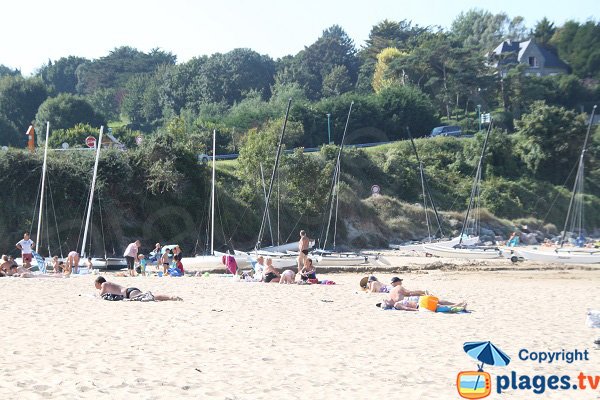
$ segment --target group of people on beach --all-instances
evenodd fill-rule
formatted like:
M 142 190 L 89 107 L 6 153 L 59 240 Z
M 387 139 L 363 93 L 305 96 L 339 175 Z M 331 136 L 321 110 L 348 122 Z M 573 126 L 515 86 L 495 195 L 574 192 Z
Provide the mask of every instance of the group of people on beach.
M 270 283 L 293 284 L 298 282 L 307 283 L 318 283 L 316 275 L 316 271 L 311 258 L 306 257 L 303 262 L 303 265 L 298 269 L 298 273 L 291 269 L 287 269 L 281 272 L 273 266 L 273 261 L 272 257 L 265 257 L 260 254 L 257 258 L 252 270 L 244 273 L 242 275 L 245 279 L 249 281 Z
M 426 296 L 431 294 L 426 290 L 408 290 L 403 285 L 403 279 L 396 277 L 392 278 L 389 285 L 381 283 L 375 276 L 372 275 L 366 279 L 361 280 L 360 284 L 363 289 L 369 293 L 385 293 L 389 296 L 384 298 L 381 303 L 376 304 L 383 309 L 393 309 L 407 311 L 418 311 L 421 296 Z M 467 302 L 454 302 L 437 298 L 437 304 L 441 306 L 446 306 L 455 310 L 453 311 L 465 311 L 467 306 Z

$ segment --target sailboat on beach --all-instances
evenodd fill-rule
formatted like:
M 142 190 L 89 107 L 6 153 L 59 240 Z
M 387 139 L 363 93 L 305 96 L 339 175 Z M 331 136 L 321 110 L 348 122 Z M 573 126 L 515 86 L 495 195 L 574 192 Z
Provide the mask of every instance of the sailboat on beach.
M 476 259 L 488 259 L 501 258 L 503 255 L 503 251 L 493 246 L 480 246 L 464 243 L 469 234 L 475 237 L 479 236 L 480 225 L 479 220 L 479 201 L 481 189 L 481 182 L 483 166 L 483 161 L 492 127 L 491 123 L 487 130 L 478 164 L 472 186 L 469 203 L 458 240 L 458 243 L 453 245 L 430 243 L 423 245 L 423 250 L 435 256 L 453 258 Z
M 545 251 L 537 249 L 519 248 L 514 250 L 517 256 L 522 257 L 527 260 L 557 263 L 582 264 L 593 264 L 600 263 L 600 249 L 587 249 L 579 247 L 563 247 L 568 240 L 567 234 L 569 233 L 575 238 L 583 238 L 584 222 L 584 205 L 583 201 L 584 193 L 584 159 L 587 149 L 592 124 L 597 106 L 594 105 L 590 118 L 584 142 L 578 162 L 577 172 L 565 221 L 559 248 L 553 249 L 549 249 Z

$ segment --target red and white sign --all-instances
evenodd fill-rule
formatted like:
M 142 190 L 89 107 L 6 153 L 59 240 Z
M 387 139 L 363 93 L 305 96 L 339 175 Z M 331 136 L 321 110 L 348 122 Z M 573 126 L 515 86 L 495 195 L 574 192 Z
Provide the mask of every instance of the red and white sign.
M 96 138 L 92 136 L 88 136 L 85 140 L 86 145 L 90 148 L 95 148 L 96 146 Z

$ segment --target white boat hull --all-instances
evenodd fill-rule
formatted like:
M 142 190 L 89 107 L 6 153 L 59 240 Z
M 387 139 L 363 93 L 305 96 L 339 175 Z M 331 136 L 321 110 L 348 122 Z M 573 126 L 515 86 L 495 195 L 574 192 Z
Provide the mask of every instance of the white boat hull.
M 322 266 L 355 266 L 363 264 L 368 263 L 368 258 L 365 256 L 363 256 L 338 254 L 334 254 L 328 255 L 322 255 L 310 256 L 314 261 L 315 265 Z
M 526 260 L 535 261 L 540 261 L 554 263 L 577 264 L 593 264 L 600 263 L 600 252 L 594 253 L 579 251 L 546 251 L 531 249 L 522 249 L 518 248 L 513 250 L 518 256 L 522 257 Z
M 498 249 L 460 249 L 449 247 L 430 244 L 426 245 L 423 245 L 423 250 L 426 252 L 439 257 L 469 259 L 488 259 L 503 258 L 502 251 Z

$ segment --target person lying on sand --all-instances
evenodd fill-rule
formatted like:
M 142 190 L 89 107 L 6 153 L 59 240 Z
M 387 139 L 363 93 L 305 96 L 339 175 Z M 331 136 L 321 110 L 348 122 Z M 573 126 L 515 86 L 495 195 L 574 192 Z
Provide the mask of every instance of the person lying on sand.
M 26 268 L 15 265 L 11 265 L 9 270 L 5 275 L 8 276 L 18 278 L 62 278 L 62 275 L 50 274 L 36 274 L 32 273 Z
M 368 279 L 365 289 L 368 293 L 390 293 L 393 287 L 388 285 L 382 284 L 375 276 L 371 275 Z
M 418 290 L 410 291 L 402 286 L 402 279 L 394 276 L 391 281 L 393 288 L 390 292 L 390 297 L 381 303 L 381 308 L 395 308 L 399 310 L 412 311 L 418 311 L 420 296 L 427 295 L 428 291 Z M 457 307 L 466 308 L 467 304 L 463 302 L 458 303 L 440 299 L 438 301 L 438 305 L 453 307 Z
M 117 284 L 110 282 L 106 281 L 105 277 L 99 276 L 94 282 L 96 289 L 100 290 L 100 297 L 103 297 L 105 295 L 111 295 L 122 296 L 123 299 L 134 299 L 139 296 L 144 295 L 142 291 L 135 287 L 125 288 Z M 162 294 L 152 295 L 151 293 L 152 298 L 157 301 L 182 301 L 182 298 L 177 296 L 161 295 Z

